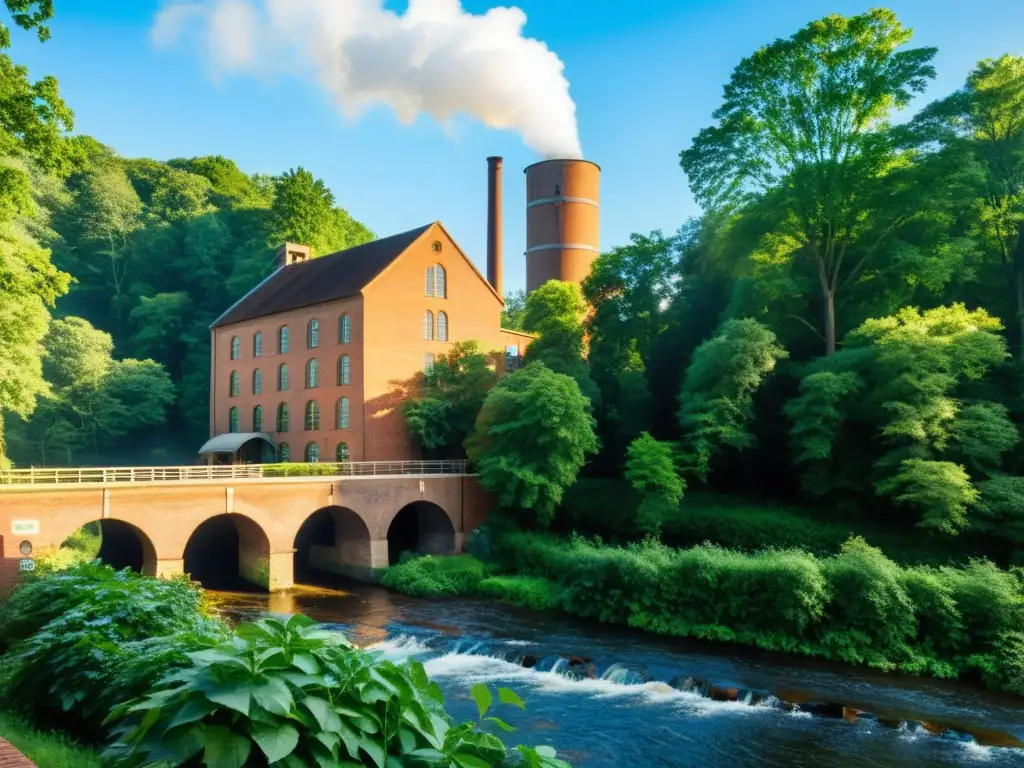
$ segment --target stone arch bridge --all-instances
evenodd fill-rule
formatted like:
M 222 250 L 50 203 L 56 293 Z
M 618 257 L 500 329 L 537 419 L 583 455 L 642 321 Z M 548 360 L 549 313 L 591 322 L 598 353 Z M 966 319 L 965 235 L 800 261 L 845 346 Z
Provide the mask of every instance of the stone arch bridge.
M 296 566 L 366 579 L 407 549 L 442 555 L 462 551 L 467 536 L 483 521 L 494 502 L 461 461 L 349 462 L 341 464 L 200 466 L 181 467 L 0 470 L 0 587 L 13 582 L 30 559 L 59 546 L 80 527 L 99 520 L 103 534 L 100 558 L 116 567 L 130 566 L 149 574 L 165 576 L 186 573 L 198 578 L 213 566 L 235 568 L 239 577 L 274 592 L 294 585 Z

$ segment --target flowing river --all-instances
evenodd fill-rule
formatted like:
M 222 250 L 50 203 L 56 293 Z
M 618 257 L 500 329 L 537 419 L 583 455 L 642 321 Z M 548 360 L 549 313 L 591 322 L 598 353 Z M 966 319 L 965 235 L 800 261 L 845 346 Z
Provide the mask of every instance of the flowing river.
M 882 768 L 938 768 L 942 766 L 1024 766 L 1024 709 L 1018 700 L 957 683 L 893 676 L 783 655 L 660 637 L 468 599 L 430 601 L 398 595 L 369 585 L 346 585 L 342 588 L 297 587 L 281 594 L 212 593 L 214 605 L 230 619 L 303 613 L 394 660 L 416 657 L 444 690 L 450 713 L 459 720 L 476 717 L 468 689 L 475 681 L 512 688 L 526 700 L 526 711 L 505 707 L 495 713 L 517 728 L 505 743 L 549 744 L 577 768 L 695 768 L 875 766 Z

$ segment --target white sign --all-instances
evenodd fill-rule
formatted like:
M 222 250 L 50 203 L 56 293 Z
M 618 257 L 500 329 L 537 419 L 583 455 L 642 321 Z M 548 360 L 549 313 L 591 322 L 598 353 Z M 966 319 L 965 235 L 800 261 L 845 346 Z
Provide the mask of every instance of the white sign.
M 12 523 L 12 532 L 16 535 L 38 535 L 40 529 L 39 520 L 14 520 Z
M 30 559 L 21 559 L 19 570 L 23 572 L 28 571 L 34 571 L 35 567 L 34 560 Z

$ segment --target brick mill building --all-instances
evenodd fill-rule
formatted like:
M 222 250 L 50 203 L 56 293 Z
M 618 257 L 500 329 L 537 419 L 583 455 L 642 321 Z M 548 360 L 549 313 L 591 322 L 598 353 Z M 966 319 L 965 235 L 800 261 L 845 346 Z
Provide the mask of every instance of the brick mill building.
M 405 429 L 401 406 L 420 374 L 457 341 L 477 341 L 484 352 L 503 356 L 511 368 L 527 349 L 531 336 L 502 328 L 501 199 L 501 158 L 489 158 L 487 276 L 482 275 L 439 221 L 316 259 L 308 246 L 286 243 L 277 252 L 275 271 L 215 320 L 211 328 L 210 439 L 199 452 L 210 462 L 333 461 L 376 461 L 418 459 L 420 454 Z M 582 281 L 598 253 L 598 166 L 583 160 L 549 160 L 527 167 L 527 291 L 550 279 Z

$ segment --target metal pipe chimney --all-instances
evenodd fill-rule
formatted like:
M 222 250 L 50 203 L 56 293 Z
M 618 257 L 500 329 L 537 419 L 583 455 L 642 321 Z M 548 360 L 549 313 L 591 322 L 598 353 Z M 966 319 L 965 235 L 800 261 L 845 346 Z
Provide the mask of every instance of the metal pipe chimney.
M 502 285 L 502 157 L 493 156 L 487 158 L 488 166 L 488 201 L 487 244 L 487 279 L 498 295 L 504 298 Z

